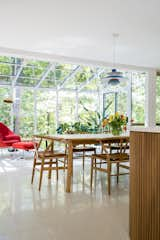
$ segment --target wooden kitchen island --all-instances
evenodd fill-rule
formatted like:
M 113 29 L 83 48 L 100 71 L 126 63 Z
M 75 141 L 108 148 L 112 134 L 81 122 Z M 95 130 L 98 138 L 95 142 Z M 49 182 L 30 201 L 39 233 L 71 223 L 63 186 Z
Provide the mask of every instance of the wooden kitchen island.
M 130 162 L 130 236 L 131 240 L 160 240 L 160 128 L 151 128 L 153 129 L 145 128 L 131 128 L 130 139 L 130 155 L 131 153 Z

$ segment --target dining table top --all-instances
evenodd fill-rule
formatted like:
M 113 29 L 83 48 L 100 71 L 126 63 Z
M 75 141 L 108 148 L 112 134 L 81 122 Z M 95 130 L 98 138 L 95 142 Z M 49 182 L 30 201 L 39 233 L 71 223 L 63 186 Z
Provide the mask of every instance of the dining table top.
M 35 134 L 34 137 L 36 137 L 54 140 L 61 141 L 61 140 L 70 141 L 101 141 L 106 140 L 119 139 L 124 138 L 128 139 L 129 137 L 129 132 L 125 132 L 119 135 L 114 135 L 110 133 L 86 134 L 59 134 L 49 135 Z

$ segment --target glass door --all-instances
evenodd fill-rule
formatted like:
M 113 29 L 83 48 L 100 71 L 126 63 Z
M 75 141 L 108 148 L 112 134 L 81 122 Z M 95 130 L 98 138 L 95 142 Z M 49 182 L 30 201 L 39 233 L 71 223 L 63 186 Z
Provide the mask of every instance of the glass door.
M 125 114 L 126 116 L 127 110 L 127 93 L 125 92 L 108 92 L 103 94 L 103 117 L 115 114 L 117 111 L 121 114 Z

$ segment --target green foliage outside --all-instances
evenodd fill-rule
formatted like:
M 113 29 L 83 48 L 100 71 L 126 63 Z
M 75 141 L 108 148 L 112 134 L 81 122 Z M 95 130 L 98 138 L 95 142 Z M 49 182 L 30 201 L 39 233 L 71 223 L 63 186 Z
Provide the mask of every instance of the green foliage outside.
M 144 124 L 144 120 L 145 100 L 145 74 L 143 74 L 139 75 L 135 73 L 135 75 L 132 80 L 132 118 L 134 121 L 134 123 Z
M 83 115 L 83 118 L 80 119 L 80 121 L 73 123 L 67 123 L 65 122 L 60 124 L 56 131 L 60 134 L 67 133 L 71 133 L 69 134 L 76 133 L 95 133 L 102 132 L 102 123 L 103 119 L 107 116 L 107 112 L 112 102 L 108 102 L 110 103 L 107 105 L 102 113 L 98 111 L 93 111 L 85 107 L 83 102 L 80 102 L 86 114 Z
M 19 102 L 20 100 L 20 135 L 25 138 L 29 138 L 34 131 L 34 95 L 33 90 L 25 89 L 21 90 L 21 96 Z
M 11 104 L 8 104 L 3 102 L 4 98 L 8 97 L 8 96 L 10 92 L 9 88 L 4 88 L 0 87 L 0 121 L 9 126 L 10 126 L 11 122 L 11 106 L 12 108 Z
M 56 97 L 55 92 L 51 91 L 41 90 L 37 90 L 36 96 L 37 106 L 37 115 L 36 113 L 37 119 L 37 132 L 43 134 L 54 134 L 56 129 L 56 121 L 55 117 L 56 105 Z

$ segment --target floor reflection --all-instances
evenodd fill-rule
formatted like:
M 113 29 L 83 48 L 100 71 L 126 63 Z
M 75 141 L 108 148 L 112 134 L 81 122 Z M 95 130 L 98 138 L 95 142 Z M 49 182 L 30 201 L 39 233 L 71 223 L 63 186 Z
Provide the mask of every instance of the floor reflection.
M 38 191 L 38 186 L 39 174 L 37 171 L 33 187 L 30 183 L 31 179 L 32 161 L 32 154 L 25 155 L 25 159 L 20 159 L 19 152 L 11 155 L 7 153 L 0 156 L 0 239 L 13 240 L 39 239 L 74 240 L 84 239 L 88 240 L 93 239 L 128 240 L 128 183 L 129 181 L 128 176 L 121 176 L 119 185 L 116 184 L 116 179 L 112 178 L 112 193 L 110 198 L 107 194 L 106 173 L 97 173 L 95 177 L 92 192 L 90 189 L 90 159 L 86 159 L 85 166 L 85 171 L 82 170 L 82 163 L 80 159 L 74 161 L 73 192 L 69 194 L 65 192 L 66 176 L 66 172 L 60 171 L 58 183 L 54 172 L 51 181 L 44 175 L 41 192 Z

